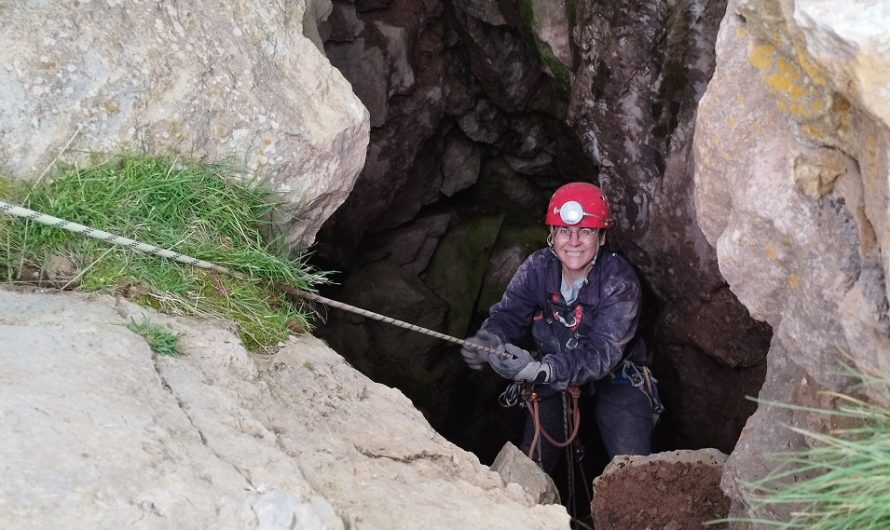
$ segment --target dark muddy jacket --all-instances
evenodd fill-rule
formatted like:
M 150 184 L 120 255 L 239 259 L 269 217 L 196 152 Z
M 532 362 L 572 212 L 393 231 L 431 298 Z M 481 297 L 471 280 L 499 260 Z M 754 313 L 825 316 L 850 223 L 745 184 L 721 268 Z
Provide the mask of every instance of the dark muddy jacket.
M 506 343 L 515 343 L 530 328 L 543 358 L 555 370 L 550 384 L 557 391 L 605 378 L 627 355 L 637 360 L 645 357 L 645 348 L 641 340 L 636 338 L 641 302 L 641 290 L 637 276 L 627 261 L 617 254 L 603 250 L 572 306 L 567 306 L 561 294 L 562 264 L 549 248 L 536 251 L 518 268 L 500 301 L 491 307 L 489 316 L 481 327 L 496 334 Z

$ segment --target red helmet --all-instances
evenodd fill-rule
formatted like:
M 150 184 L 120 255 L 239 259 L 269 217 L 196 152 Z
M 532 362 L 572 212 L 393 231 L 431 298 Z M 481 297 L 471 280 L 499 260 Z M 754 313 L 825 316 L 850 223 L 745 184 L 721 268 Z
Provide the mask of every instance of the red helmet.
M 606 228 L 612 224 L 611 212 L 608 202 L 602 190 L 598 187 L 592 184 L 584 182 L 575 182 L 564 185 L 556 190 L 550 201 L 546 217 L 546 224 L 552 226 L 577 226 L 581 228 Z

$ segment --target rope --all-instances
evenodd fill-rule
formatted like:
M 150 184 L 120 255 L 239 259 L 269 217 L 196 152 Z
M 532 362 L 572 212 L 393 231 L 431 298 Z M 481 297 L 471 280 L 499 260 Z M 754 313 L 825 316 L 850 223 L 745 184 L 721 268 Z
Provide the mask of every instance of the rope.
M 539 396 L 536 392 L 532 391 L 528 397 L 523 396 L 525 403 L 528 408 L 532 418 L 534 427 L 534 435 L 528 451 L 529 458 L 534 458 L 532 455 L 541 438 L 542 437 L 556 447 L 563 448 L 571 445 L 578 433 L 580 428 L 580 409 L 578 402 L 580 395 L 580 389 L 576 387 L 572 387 L 566 391 L 572 398 L 572 414 L 573 430 L 566 440 L 561 442 L 554 439 L 541 425 L 540 414 Z
M 566 483 L 568 494 L 566 505 L 573 523 L 585 529 L 594 530 L 576 518 L 577 506 L 577 498 L 575 488 L 575 465 L 577 464 L 583 481 L 588 505 L 592 502 L 590 491 L 584 470 L 580 460 L 576 460 L 576 447 L 574 443 L 579 433 L 580 427 L 580 410 L 579 401 L 581 393 L 580 387 L 571 387 L 562 393 L 563 422 L 565 441 L 561 442 L 554 439 L 546 430 L 541 423 L 540 414 L 540 395 L 532 388 L 525 387 L 521 391 L 521 396 L 530 414 L 533 424 L 533 436 L 527 452 L 528 457 L 535 460 L 534 454 L 537 449 L 538 456 L 536 461 L 541 466 L 543 462 L 542 449 L 543 445 L 541 438 L 546 439 L 549 443 L 559 448 L 565 448 L 567 470 Z M 500 396 L 499 401 L 510 391 L 511 396 L 518 391 L 509 389 Z M 571 396 L 571 413 L 569 413 L 569 396 Z M 518 383 L 513 385 L 518 388 Z
M 39 212 L 4 201 L 0 201 L 0 211 L 9 215 L 25 218 L 38 223 L 58 228 L 122 246 L 138 252 L 165 257 L 179 262 L 225 274 L 244 280 L 248 279 L 245 275 L 222 266 L 153 245 L 148 244 Z M 419 333 L 431 336 L 466 347 L 472 348 L 497 355 L 502 355 L 501 350 L 483 346 L 461 339 L 340 302 L 315 294 L 299 290 L 289 285 L 279 283 L 275 283 L 276 288 L 288 294 L 323 304 Z
M 0 200 L 0 210 L 7 214 L 25 218 L 41 224 L 51 226 L 129 248 L 139 252 L 161 256 L 194 266 L 204 268 L 231 275 L 241 279 L 246 278 L 241 274 L 230 270 L 224 267 L 202 260 L 186 256 L 180 253 L 112 234 L 107 232 L 45 214 Z
M 497 349 L 483 346 L 461 339 L 428 329 L 403 321 L 389 317 L 327 298 L 317 294 L 304 292 L 283 284 L 276 284 L 277 288 L 290 294 L 314 301 L 339 309 L 347 311 L 392 325 L 434 337 L 457 344 L 477 349 L 496 355 L 503 355 L 502 351 Z
M 570 513 L 573 520 L 577 513 L 577 505 L 575 491 L 575 477 L 574 473 L 575 467 L 575 461 L 574 454 L 575 446 L 573 442 L 576 434 L 573 430 L 570 442 L 566 443 L 565 450 L 567 471 L 567 475 L 566 479 L 568 492 L 568 499 L 567 501 L 570 506 Z M 567 393 L 562 393 L 563 424 L 564 430 L 564 438 L 570 440 L 569 432 L 572 430 L 571 421 L 568 409 L 569 404 Z M 579 409 L 576 401 L 575 406 L 575 410 Z M 579 423 L 575 421 L 575 426 Z

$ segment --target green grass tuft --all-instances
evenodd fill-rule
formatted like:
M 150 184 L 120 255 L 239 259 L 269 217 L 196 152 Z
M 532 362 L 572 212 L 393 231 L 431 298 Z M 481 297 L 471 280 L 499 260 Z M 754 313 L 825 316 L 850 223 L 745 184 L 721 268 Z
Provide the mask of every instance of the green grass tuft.
M 152 351 L 159 355 L 170 356 L 178 356 L 182 355 L 177 336 L 160 326 L 153 323 L 146 317 L 142 322 L 138 323 L 132 320 L 127 328 L 139 334 L 146 340 Z
M 880 403 L 871 403 L 846 394 L 831 394 L 839 400 L 837 410 L 830 410 L 778 404 L 784 407 L 831 416 L 851 425 L 826 434 L 800 429 L 792 429 L 816 441 L 815 446 L 775 456 L 781 464 L 778 469 L 757 481 L 742 485 L 754 498 L 755 507 L 764 508 L 771 506 L 786 508 L 791 514 L 789 519 L 781 521 L 766 518 L 747 521 L 754 523 L 788 529 L 826 530 L 831 529 L 867 529 L 890 528 L 890 404 L 890 375 L 866 375 L 849 370 L 847 374 L 856 378 Z
M 109 291 L 124 294 L 147 306 L 169 313 L 225 318 L 235 321 L 244 344 L 253 351 L 270 350 L 293 331 L 311 330 L 311 314 L 270 287 L 276 282 L 285 283 L 301 290 L 314 291 L 313 286 L 325 282 L 325 274 L 309 267 L 306 254 L 289 258 L 282 245 L 266 242 L 263 233 L 273 231 L 267 222 L 277 205 L 269 191 L 242 184 L 223 166 L 128 154 L 85 169 L 59 167 L 47 182 L 36 185 L 10 181 L 0 182 L 0 197 L 47 214 L 222 265 L 245 275 L 250 280 L 240 280 L 162 258 L 139 253 L 105 242 L 19 218 L 0 215 L 0 277 L 8 280 L 45 281 L 91 291 Z

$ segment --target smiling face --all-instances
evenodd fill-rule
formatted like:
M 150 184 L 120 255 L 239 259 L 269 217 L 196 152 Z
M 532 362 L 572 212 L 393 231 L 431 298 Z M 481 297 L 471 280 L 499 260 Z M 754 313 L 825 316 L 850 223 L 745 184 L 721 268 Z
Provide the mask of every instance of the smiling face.
M 600 246 L 605 242 L 605 234 L 603 230 L 584 228 L 553 227 L 552 232 L 553 248 L 563 265 L 563 273 L 568 281 L 572 282 L 584 276 L 587 267 L 596 256 Z

